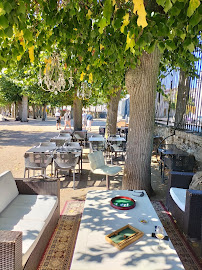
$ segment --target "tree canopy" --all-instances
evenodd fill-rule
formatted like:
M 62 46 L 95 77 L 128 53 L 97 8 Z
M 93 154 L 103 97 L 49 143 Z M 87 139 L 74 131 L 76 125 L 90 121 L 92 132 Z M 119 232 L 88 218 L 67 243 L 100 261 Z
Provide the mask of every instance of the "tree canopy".
M 13 66 L 23 67 L 36 66 L 36 75 L 39 68 L 46 69 L 52 53 L 57 52 L 61 56 L 66 74 L 72 71 L 76 89 L 82 81 L 87 81 L 98 92 L 101 85 L 105 93 L 109 94 L 112 88 L 121 86 L 125 79 L 127 89 L 131 97 L 131 108 L 134 117 L 130 119 L 129 144 L 127 151 L 130 161 L 126 160 L 124 176 L 132 179 L 126 188 L 143 188 L 149 191 L 148 183 L 153 129 L 154 96 L 159 66 L 163 70 L 168 66 L 172 68 L 179 67 L 188 73 L 193 74 L 195 57 L 192 53 L 199 44 L 200 34 L 202 23 L 202 8 L 199 0 L 64 0 L 59 1 L 55 0 L 38 1 L 30 0 L 3 0 L 0 5 L 0 67 Z M 134 187 L 134 178 L 138 184 Z M 137 156 L 132 156 L 134 151 Z
M 164 59 L 174 66 L 178 65 L 184 68 L 190 67 L 190 63 L 195 58 L 188 52 L 192 52 L 198 44 L 198 37 L 201 27 L 202 8 L 199 0 L 144 0 L 111 0 L 99 1 L 95 0 L 85 1 L 78 0 L 60 1 L 52 0 L 40 1 L 24 0 L 26 1 L 3 0 L 0 5 L 0 42 L 1 46 L 0 63 L 1 67 L 12 64 L 16 65 L 16 61 L 21 65 L 28 64 L 28 60 L 32 63 L 37 63 L 40 51 L 45 51 L 49 52 L 57 50 L 61 53 L 65 53 L 67 65 L 74 69 L 75 76 L 81 79 L 88 79 L 89 82 L 96 81 L 98 76 L 97 69 L 102 70 L 106 70 L 108 66 L 113 65 L 113 69 L 120 74 L 129 66 L 133 68 L 138 64 L 142 51 L 152 52 L 157 45 L 162 54 Z

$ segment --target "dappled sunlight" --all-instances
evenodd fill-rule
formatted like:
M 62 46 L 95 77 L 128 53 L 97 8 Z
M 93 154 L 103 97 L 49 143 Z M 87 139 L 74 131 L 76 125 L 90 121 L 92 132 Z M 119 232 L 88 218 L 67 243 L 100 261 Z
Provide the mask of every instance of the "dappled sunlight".
M 155 269 L 173 269 L 174 264 L 176 269 L 183 269 L 179 259 L 176 255 L 175 250 L 169 246 L 169 242 L 164 243 L 164 248 L 162 251 L 158 251 L 159 240 L 150 236 L 155 230 L 155 225 L 159 225 L 159 219 L 151 204 L 147 196 L 135 198 L 136 204 L 135 208 L 128 210 L 118 210 L 111 207 L 110 200 L 115 196 L 123 194 L 123 195 L 132 197 L 132 191 L 120 191 L 110 190 L 106 192 L 97 190 L 88 192 L 77 241 L 73 263 L 73 269 L 77 269 L 82 262 L 83 269 L 104 269 L 100 266 L 105 265 L 109 269 L 126 266 L 130 269 L 134 269 L 134 267 L 143 268 L 149 265 Z M 121 250 L 119 250 L 110 244 L 105 240 L 105 236 L 122 227 L 128 224 L 130 224 L 144 233 L 143 237 Z M 147 218 L 149 224 L 142 224 L 139 222 L 139 218 Z

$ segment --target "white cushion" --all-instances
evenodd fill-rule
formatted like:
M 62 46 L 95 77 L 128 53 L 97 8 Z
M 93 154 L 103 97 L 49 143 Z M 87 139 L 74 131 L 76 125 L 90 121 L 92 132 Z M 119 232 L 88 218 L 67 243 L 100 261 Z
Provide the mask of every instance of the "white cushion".
M 11 172 L 12 171 L 6 171 L 0 175 L 0 214 L 8 205 L 19 193 L 19 192 L 16 185 L 15 181 Z
M 22 233 L 22 255 L 23 253 L 22 262 L 23 266 L 24 266 L 31 253 L 35 247 L 44 229 L 45 222 L 32 220 L 19 220 L 16 224 L 16 219 L 11 217 L 12 218 L 0 218 L 0 230 L 4 230 L 21 231 Z
M 186 193 L 187 189 L 177 188 L 173 187 L 171 188 L 170 189 L 170 194 L 172 198 L 174 201 L 182 211 L 185 211 L 186 197 Z
M 122 167 L 118 166 L 109 165 L 105 165 L 100 168 L 93 170 L 93 173 L 97 174 L 106 175 L 113 176 L 119 173 L 122 169 Z
M 41 236 L 47 224 L 50 220 L 58 204 L 58 200 L 56 196 L 46 195 L 18 195 L 2 213 L 0 213 L 0 230 L 6 230 L 21 231 L 23 234 L 23 240 L 22 244 L 23 254 L 23 266 L 26 262 Z
M 57 197 L 56 196 L 46 195 L 25 195 L 19 194 L 13 201 L 0 215 L 0 217 L 4 217 L 8 218 L 10 217 L 14 217 L 19 220 L 20 219 L 24 219 L 44 221 L 46 220 L 52 208 L 53 208 L 57 201 Z

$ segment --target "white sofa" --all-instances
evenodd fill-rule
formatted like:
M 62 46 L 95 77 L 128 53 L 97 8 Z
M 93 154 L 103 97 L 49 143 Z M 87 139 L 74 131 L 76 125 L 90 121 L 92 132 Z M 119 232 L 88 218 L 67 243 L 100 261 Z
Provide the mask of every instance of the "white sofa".
M 59 219 L 59 181 L 32 180 L 32 181 L 21 179 L 14 179 L 10 171 L 6 171 L 0 175 L 0 270 L 36 269 Z

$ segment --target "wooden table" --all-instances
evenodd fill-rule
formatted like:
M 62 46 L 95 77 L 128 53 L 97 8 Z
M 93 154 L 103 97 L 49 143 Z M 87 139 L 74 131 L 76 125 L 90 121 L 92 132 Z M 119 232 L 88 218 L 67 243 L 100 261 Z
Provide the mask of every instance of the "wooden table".
M 105 191 L 99 190 L 88 192 L 86 199 L 75 248 L 71 268 L 71 270 L 141 270 L 139 269 L 146 270 L 162 270 L 169 269 L 176 270 L 184 268 L 171 242 L 169 241 L 162 240 L 162 245 L 163 249 L 159 250 L 158 248 L 159 240 L 150 236 L 155 230 L 155 225 L 162 225 L 145 191 L 143 197 L 132 196 L 134 192 L 132 191 L 120 190 L 115 190 Z M 105 236 L 128 224 L 129 224 L 143 232 L 145 235 L 135 242 L 129 245 L 120 251 L 105 240 Z M 110 206 L 110 199 L 116 196 L 127 196 L 133 198 L 136 202 L 135 208 L 128 210 L 117 210 Z M 146 225 L 139 222 L 139 218 L 147 218 L 149 222 Z

